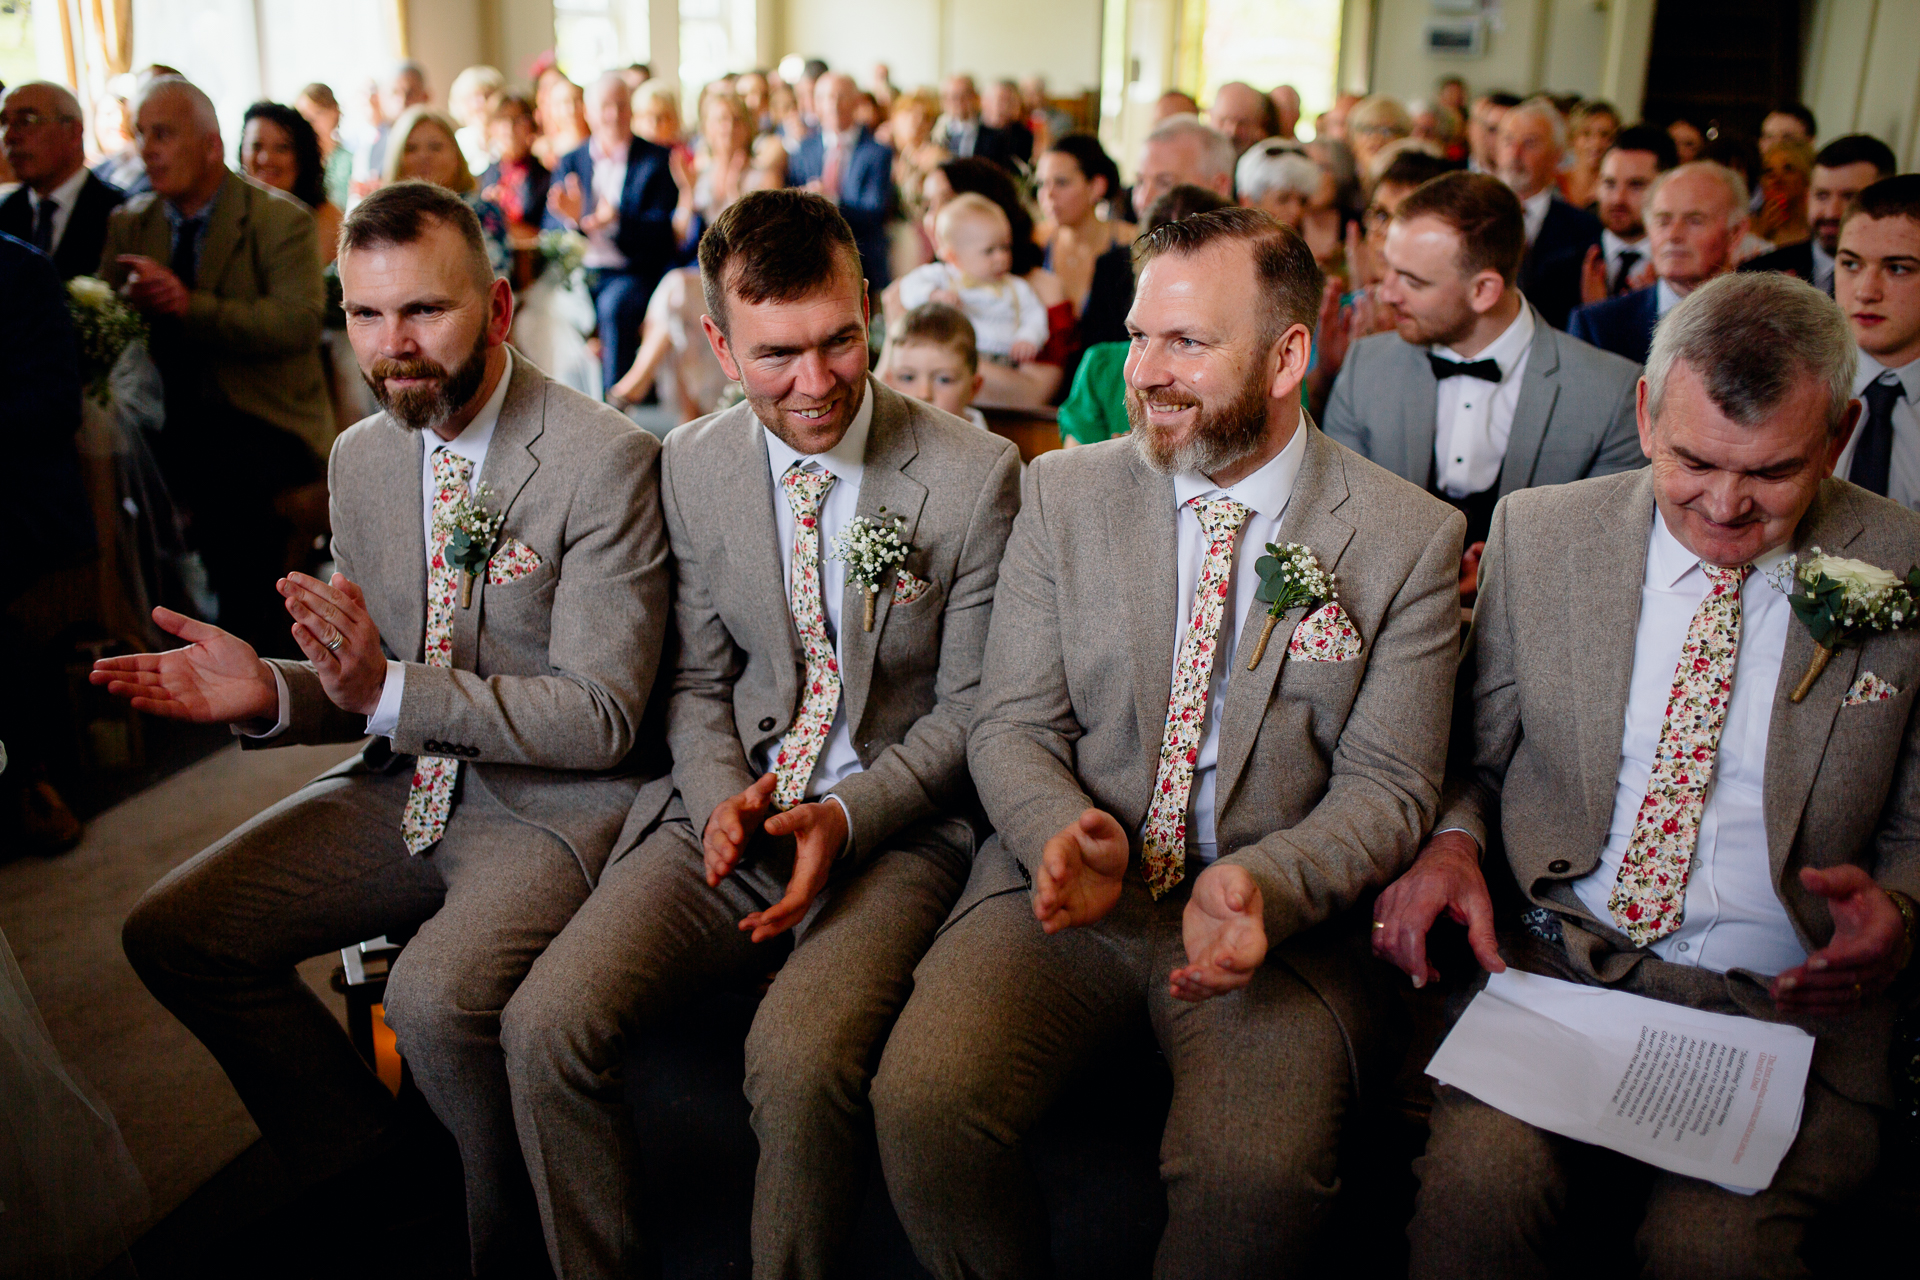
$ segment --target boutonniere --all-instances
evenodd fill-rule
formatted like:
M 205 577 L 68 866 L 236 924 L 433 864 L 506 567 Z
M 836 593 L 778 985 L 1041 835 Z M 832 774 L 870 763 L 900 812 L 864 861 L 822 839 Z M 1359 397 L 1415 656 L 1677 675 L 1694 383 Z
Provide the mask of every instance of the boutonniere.
M 1920 565 L 1910 569 L 1904 581 L 1890 571 L 1858 560 L 1826 555 L 1816 545 L 1807 555 L 1790 557 L 1769 581 L 1787 596 L 1794 613 L 1807 628 L 1816 648 L 1808 670 L 1790 696 L 1794 704 L 1802 701 L 1839 647 L 1864 640 L 1869 633 L 1913 628 L 1916 624 L 1916 597 L 1920 597 Z
M 470 607 L 473 581 L 486 565 L 504 521 L 504 514 L 490 510 L 483 503 L 497 494 L 491 486 L 483 482 L 475 485 L 471 494 L 457 499 L 450 511 L 436 523 L 436 531 L 445 535 L 447 539 L 442 553 L 446 560 L 463 571 L 461 605 L 463 609 Z
M 901 535 L 905 520 L 898 515 L 889 516 L 882 506 L 879 517 L 857 516 L 835 537 L 831 558 L 842 561 L 847 567 L 848 576 L 862 588 L 864 603 L 864 631 L 872 632 L 875 621 L 876 603 L 880 580 L 888 569 L 903 564 L 912 549 Z
M 1322 569 L 1312 551 L 1303 544 L 1290 543 L 1285 545 L 1266 544 L 1267 554 L 1256 560 L 1255 569 L 1261 581 L 1256 598 L 1269 606 L 1265 624 L 1247 666 L 1249 672 L 1257 667 L 1280 618 L 1293 608 L 1304 607 L 1310 612 L 1337 598 L 1336 574 Z

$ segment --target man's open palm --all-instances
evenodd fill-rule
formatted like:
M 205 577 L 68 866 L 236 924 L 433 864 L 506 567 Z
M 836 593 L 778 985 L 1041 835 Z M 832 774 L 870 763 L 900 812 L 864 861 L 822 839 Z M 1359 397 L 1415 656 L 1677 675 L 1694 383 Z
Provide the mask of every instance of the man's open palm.
M 1099 921 L 1117 904 L 1130 852 L 1126 835 L 1114 818 L 1100 810 L 1087 809 L 1081 817 L 1046 843 L 1035 880 L 1033 898 L 1035 914 L 1048 934 Z
M 164 717 L 203 723 L 233 723 L 278 716 L 277 688 L 271 673 L 250 645 L 223 630 L 162 607 L 154 608 L 153 619 L 164 631 L 190 642 L 184 647 L 160 653 L 139 654 L 97 661 L 89 678 L 115 696 L 128 698 L 136 710 Z
M 1246 870 L 1234 865 L 1214 865 L 1201 872 L 1183 913 L 1182 930 L 1189 964 L 1171 973 L 1171 993 L 1179 999 L 1196 1002 L 1243 987 L 1264 961 L 1267 951 L 1262 894 Z

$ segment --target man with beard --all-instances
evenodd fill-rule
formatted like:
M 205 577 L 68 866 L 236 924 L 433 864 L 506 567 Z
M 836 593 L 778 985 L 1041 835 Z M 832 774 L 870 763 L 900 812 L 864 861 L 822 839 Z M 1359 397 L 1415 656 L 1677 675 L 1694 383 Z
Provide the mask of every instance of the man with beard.
M 1869 135 L 1855 134 L 1835 139 L 1817 153 L 1807 196 L 1810 239 L 1749 260 L 1740 269 L 1746 271 L 1776 271 L 1808 281 L 1831 297 L 1835 295 L 1835 264 L 1841 228 L 1851 201 L 1866 187 L 1894 173 L 1898 166 L 1894 153 L 1883 141 Z
M 911 988 L 913 970 L 965 884 L 980 824 L 964 752 L 1000 563 L 1018 499 L 1019 456 L 1008 442 L 889 389 L 868 375 L 867 291 L 853 230 L 827 198 L 786 188 L 742 196 L 704 233 L 700 249 L 710 344 L 747 402 L 670 434 L 662 460 L 662 499 L 677 572 L 677 655 L 667 713 L 676 797 L 666 812 L 638 804 L 594 895 L 536 965 L 506 1012 L 503 1032 L 523 1148 L 536 1182 L 555 1272 L 565 1277 L 637 1275 L 649 1254 L 622 1066 L 632 1037 L 723 983 L 772 979 L 745 1044 L 746 1088 L 760 1151 L 751 1227 L 755 1276 L 814 1277 L 838 1274 L 864 1190 L 872 1132 L 866 1097 L 878 1050 Z M 900 553 L 862 556 L 852 544 Z
M 1654 274 L 1642 211 L 1648 190 L 1658 176 L 1678 164 L 1675 149 L 1668 133 L 1653 126 L 1635 125 L 1620 130 L 1601 161 L 1595 211 L 1602 224 L 1601 243 L 1589 249 L 1582 271 L 1581 303 L 1588 304 L 1623 295 L 1652 284 Z
M 375 936 L 410 937 L 388 976 L 385 1016 L 416 1083 L 461 1148 L 474 1274 L 526 1276 L 543 1266 L 534 1202 L 514 1135 L 499 1014 L 535 958 L 585 899 L 624 820 L 669 797 L 656 729 L 642 729 L 668 616 L 667 547 L 658 505 L 658 443 L 614 412 L 556 384 L 506 346 L 512 293 L 490 274 L 479 222 L 457 195 L 410 181 L 374 193 L 345 220 L 339 263 L 349 338 L 383 411 L 342 434 L 329 464 L 336 573 L 326 584 L 297 573 L 277 583 L 306 662 L 264 662 L 235 636 L 161 608 L 154 620 L 187 647 L 98 663 L 92 680 L 154 715 L 234 726 L 245 746 L 372 740 L 362 752 L 172 871 L 137 904 L 123 931 L 124 950 L 145 983 L 215 1054 L 273 1150 L 319 1212 L 368 1177 L 408 1185 L 393 1099 L 295 972 L 298 961 Z
M 1409 861 L 1438 801 L 1459 636 L 1454 583 L 1464 523 L 1456 512 L 1324 437 L 1298 407 L 1324 277 L 1303 242 L 1258 211 L 1233 207 L 1169 223 L 1142 239 L 1127 372 L 1130 436 L 1040 458 L 1030 467 L 1001 578 L 968 760 L 996 834 L 980 851 L 963 901 L 915 974 L 914 994 L 888 1043 L 872 1093 L 892 1200 L 923 1264 L 939 1277 L 1027 1277 L 1051 1272 L 1045 1208 L 1021 1142 L 1074 1076 L 1125 1030 L 1152 1028 L 1175 1085 L 1160 1152 L 1169 1214 L 1154 1273 L 1172 1276 L 1269 1276 L 1299 1267 L 1339 1185 L 1336 1145 L 1358 1081 L 1372 1085 L 1395 1020 L 1368 975 L 1366 902 Z M 1338 577 L 1285 609 L 1267 637 L 1261 551 L 1271 543 Z

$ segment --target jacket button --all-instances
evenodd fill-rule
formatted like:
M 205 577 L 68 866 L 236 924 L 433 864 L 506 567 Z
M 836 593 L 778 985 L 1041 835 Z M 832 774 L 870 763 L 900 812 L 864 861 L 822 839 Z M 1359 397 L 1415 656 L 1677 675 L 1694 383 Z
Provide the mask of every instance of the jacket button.
M 1550 873 L 1557 874 L 1562 874 L 1570 871 L 1570 862 L 1564 859 L 1555 859 L 1548 864 L 1548 869 Z
M 431 739 L 426 739 L 423 743 L 423 748 L 429 752 L 435 752 L 442 749 L 442 745 L 439 741 Z
M 762 732 L 769 732 L 774 729 L 776 722 L 775 718 L 771 717 L 765 717 L 759 723 L 759 730 Z

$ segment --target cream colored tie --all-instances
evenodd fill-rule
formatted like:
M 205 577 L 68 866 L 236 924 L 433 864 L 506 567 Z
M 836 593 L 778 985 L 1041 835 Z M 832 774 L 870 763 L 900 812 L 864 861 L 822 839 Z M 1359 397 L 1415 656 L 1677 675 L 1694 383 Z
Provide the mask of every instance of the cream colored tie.
M 831 730 L 841 692 L 841 678 L 832 642 L 828 634 L 821 587 L 820 535 L 818 513 L 836 478 L 830 471 L 805 469 L 798 461 L 781 476 L 781 484 L 795 519 L 795 539 L 791 563 L 791 609 L 804 658 L 804 686 L 800 706 L 790 729 L 781 740 L 773 765 L 776 781 L 773 803 L 783 811 L 801 802 L 815 764 Z

